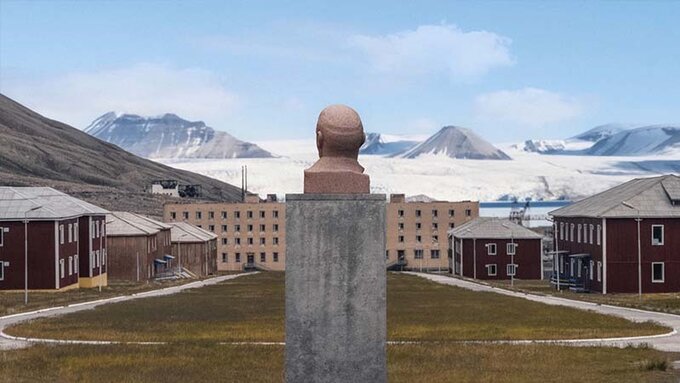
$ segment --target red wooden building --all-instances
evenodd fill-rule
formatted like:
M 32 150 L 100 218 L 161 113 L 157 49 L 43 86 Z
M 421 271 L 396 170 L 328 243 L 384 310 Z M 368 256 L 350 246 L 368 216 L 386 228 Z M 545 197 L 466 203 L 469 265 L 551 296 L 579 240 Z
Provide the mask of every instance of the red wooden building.
M 494 218 L 480 217 L 449 231 L 449 237 L 451 253 L 450 258 L 450 266 L 453 274 L 477 279 L 509 279 L 513 276 L 519 279 L 542 279 L 542 236 L 535 232 L 508 220 Z
M 51 188 L 41 187 L 0 187 L 0 290 L 22 290 L 25 286 L 25 275 L 28 274 L 28 288 L 34 290 L 61 290 L 80 287 L 93 287 L 106 284 L 106 257 L 105 218 L 106 210 L 67 195 Z
M 575 290 L 608 293 L 637 293 L 680 292 L 680 177 L 673 175 L 636 179 L 549 213 L 554 217 L 555 233 L 556 272 L 551 279 L 557 285 L 557 269 L 561 287 Z

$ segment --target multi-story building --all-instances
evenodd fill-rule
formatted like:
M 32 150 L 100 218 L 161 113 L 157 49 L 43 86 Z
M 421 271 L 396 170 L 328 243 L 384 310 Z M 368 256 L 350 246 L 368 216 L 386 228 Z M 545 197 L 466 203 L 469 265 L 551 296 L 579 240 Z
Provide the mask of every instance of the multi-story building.
M 446 201 L 407 201 L 403 194 L 392 194 L 387 207 L 386 256 L 388 268 L 415 270 L 449 270 L 448 257 L 449 247 L 447 237 L 448 231 L 473 219 L 479 217 L 479 203 L 471 201 L 452 202 Z
M 452 260 L 452 274 L 478 279 L 509 279 L 513 277 L 521 279 L 542 279 L 543 275 L 542 258 L 542 235 L 506 219 L 485 217 L 476 219 L 449 231 L 450 246 L 453 250 Z
M 217 243 L 217 269 L 225 271 L 236 271 L 251 267 L 269 270 L 285 270 L 285 204 L 276 201 L 275 196 L 271 196 L 264 201 L 260 201 L 258 196 L 247 196 L 245 203 L 206 203 L 184 204 L 166 204 L 164 208 L 164 221 L 169 222 L 187 222 L 214 233 L 218 236 Z
M 48 187 L 0 187 L 0 290 L 20 290 L 25 288 L 33 290 L 63 290 L 80 287 L 94 287 L 107 284 L 107 249 L 105 217 L 108 211 Z
M 554 217 L 556 265 L 560 275 L 553 275 L 552 282 L 557 284 L 559 278 L 560 288 L 567 288 L 605 293 L 655 293 L 680 291 L 680 177 L 673 175 L 636 179 L 549 213 Z
M 273 195 L 261 202 L 257 196 L 248 196 L 245 203 L 166 204 L 164 210 L 164 221 L 169 222 L 185 221 L 217 234 L 218 238 L 217 265 L 219 270 L 242 270 L 248 266 L 268 270 L 285 270 L 285 204 L 277 201 Z M 470 201 L 456 202 L 434 201 L 407 202 L 403 194 L 391 195 L 387 208 L 386 265 L 391 268 L 427 270 L 447 270 L 449 266 L 447 258 L 448 250 L 447 231 L 459 225 L 479 216 L 479 203 Z

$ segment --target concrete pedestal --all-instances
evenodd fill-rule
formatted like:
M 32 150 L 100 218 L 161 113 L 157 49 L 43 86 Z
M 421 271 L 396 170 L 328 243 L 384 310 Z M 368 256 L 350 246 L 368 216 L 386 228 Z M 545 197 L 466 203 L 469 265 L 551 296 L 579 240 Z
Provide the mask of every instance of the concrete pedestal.
M 285 375 L 287 383 L 312 382 L 338 382 L 375 383 L 386 382 L 386 283 L 385 240 L 386 201 L 384 195 L 360 194 L 296 194 L 286 196 L 286 320 Z

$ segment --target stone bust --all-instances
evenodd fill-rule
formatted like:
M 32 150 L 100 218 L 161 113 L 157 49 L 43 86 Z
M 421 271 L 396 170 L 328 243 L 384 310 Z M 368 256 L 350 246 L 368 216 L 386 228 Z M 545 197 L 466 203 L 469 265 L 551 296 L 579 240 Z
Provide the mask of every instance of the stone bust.
M 304 193 L 335 194 L 347 194 L 370 193 L 370 181 L 368 175 L 363 174 L 364 169 L 358 162 L 358 153 L 365 140 L 365 135 L 360 117 L 356 111 L 346 105 L 331 105 L 322 110 L 318 118 L 316 129 L 316 143 L 320 158 L 313 166 L 304 171 Z

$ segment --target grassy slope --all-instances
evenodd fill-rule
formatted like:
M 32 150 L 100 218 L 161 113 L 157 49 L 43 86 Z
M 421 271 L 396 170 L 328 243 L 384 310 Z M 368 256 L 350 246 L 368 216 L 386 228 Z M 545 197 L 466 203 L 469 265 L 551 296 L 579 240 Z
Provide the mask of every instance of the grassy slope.
M 239 278 L 222 284 L 184 292 L 173 296 L 145 299 L 106 306 L 62 317 L 36 320 L 7 330 L 10 334 L 37 337 L 140 341 L 282 341 L 284 330 L 284 273 L 262 273 L 257 275 Z M 550 306 L 491 293 L 479 293 L 433 283 L 414 276 L 388 274 L 388 337 L 392 340 L 416 340 L 435 341 L 483 339 L 557 339 L 625 336 L 662 333 L 667 329 L 649 323 L 632 323 L 622 319 L 568 308 Z

